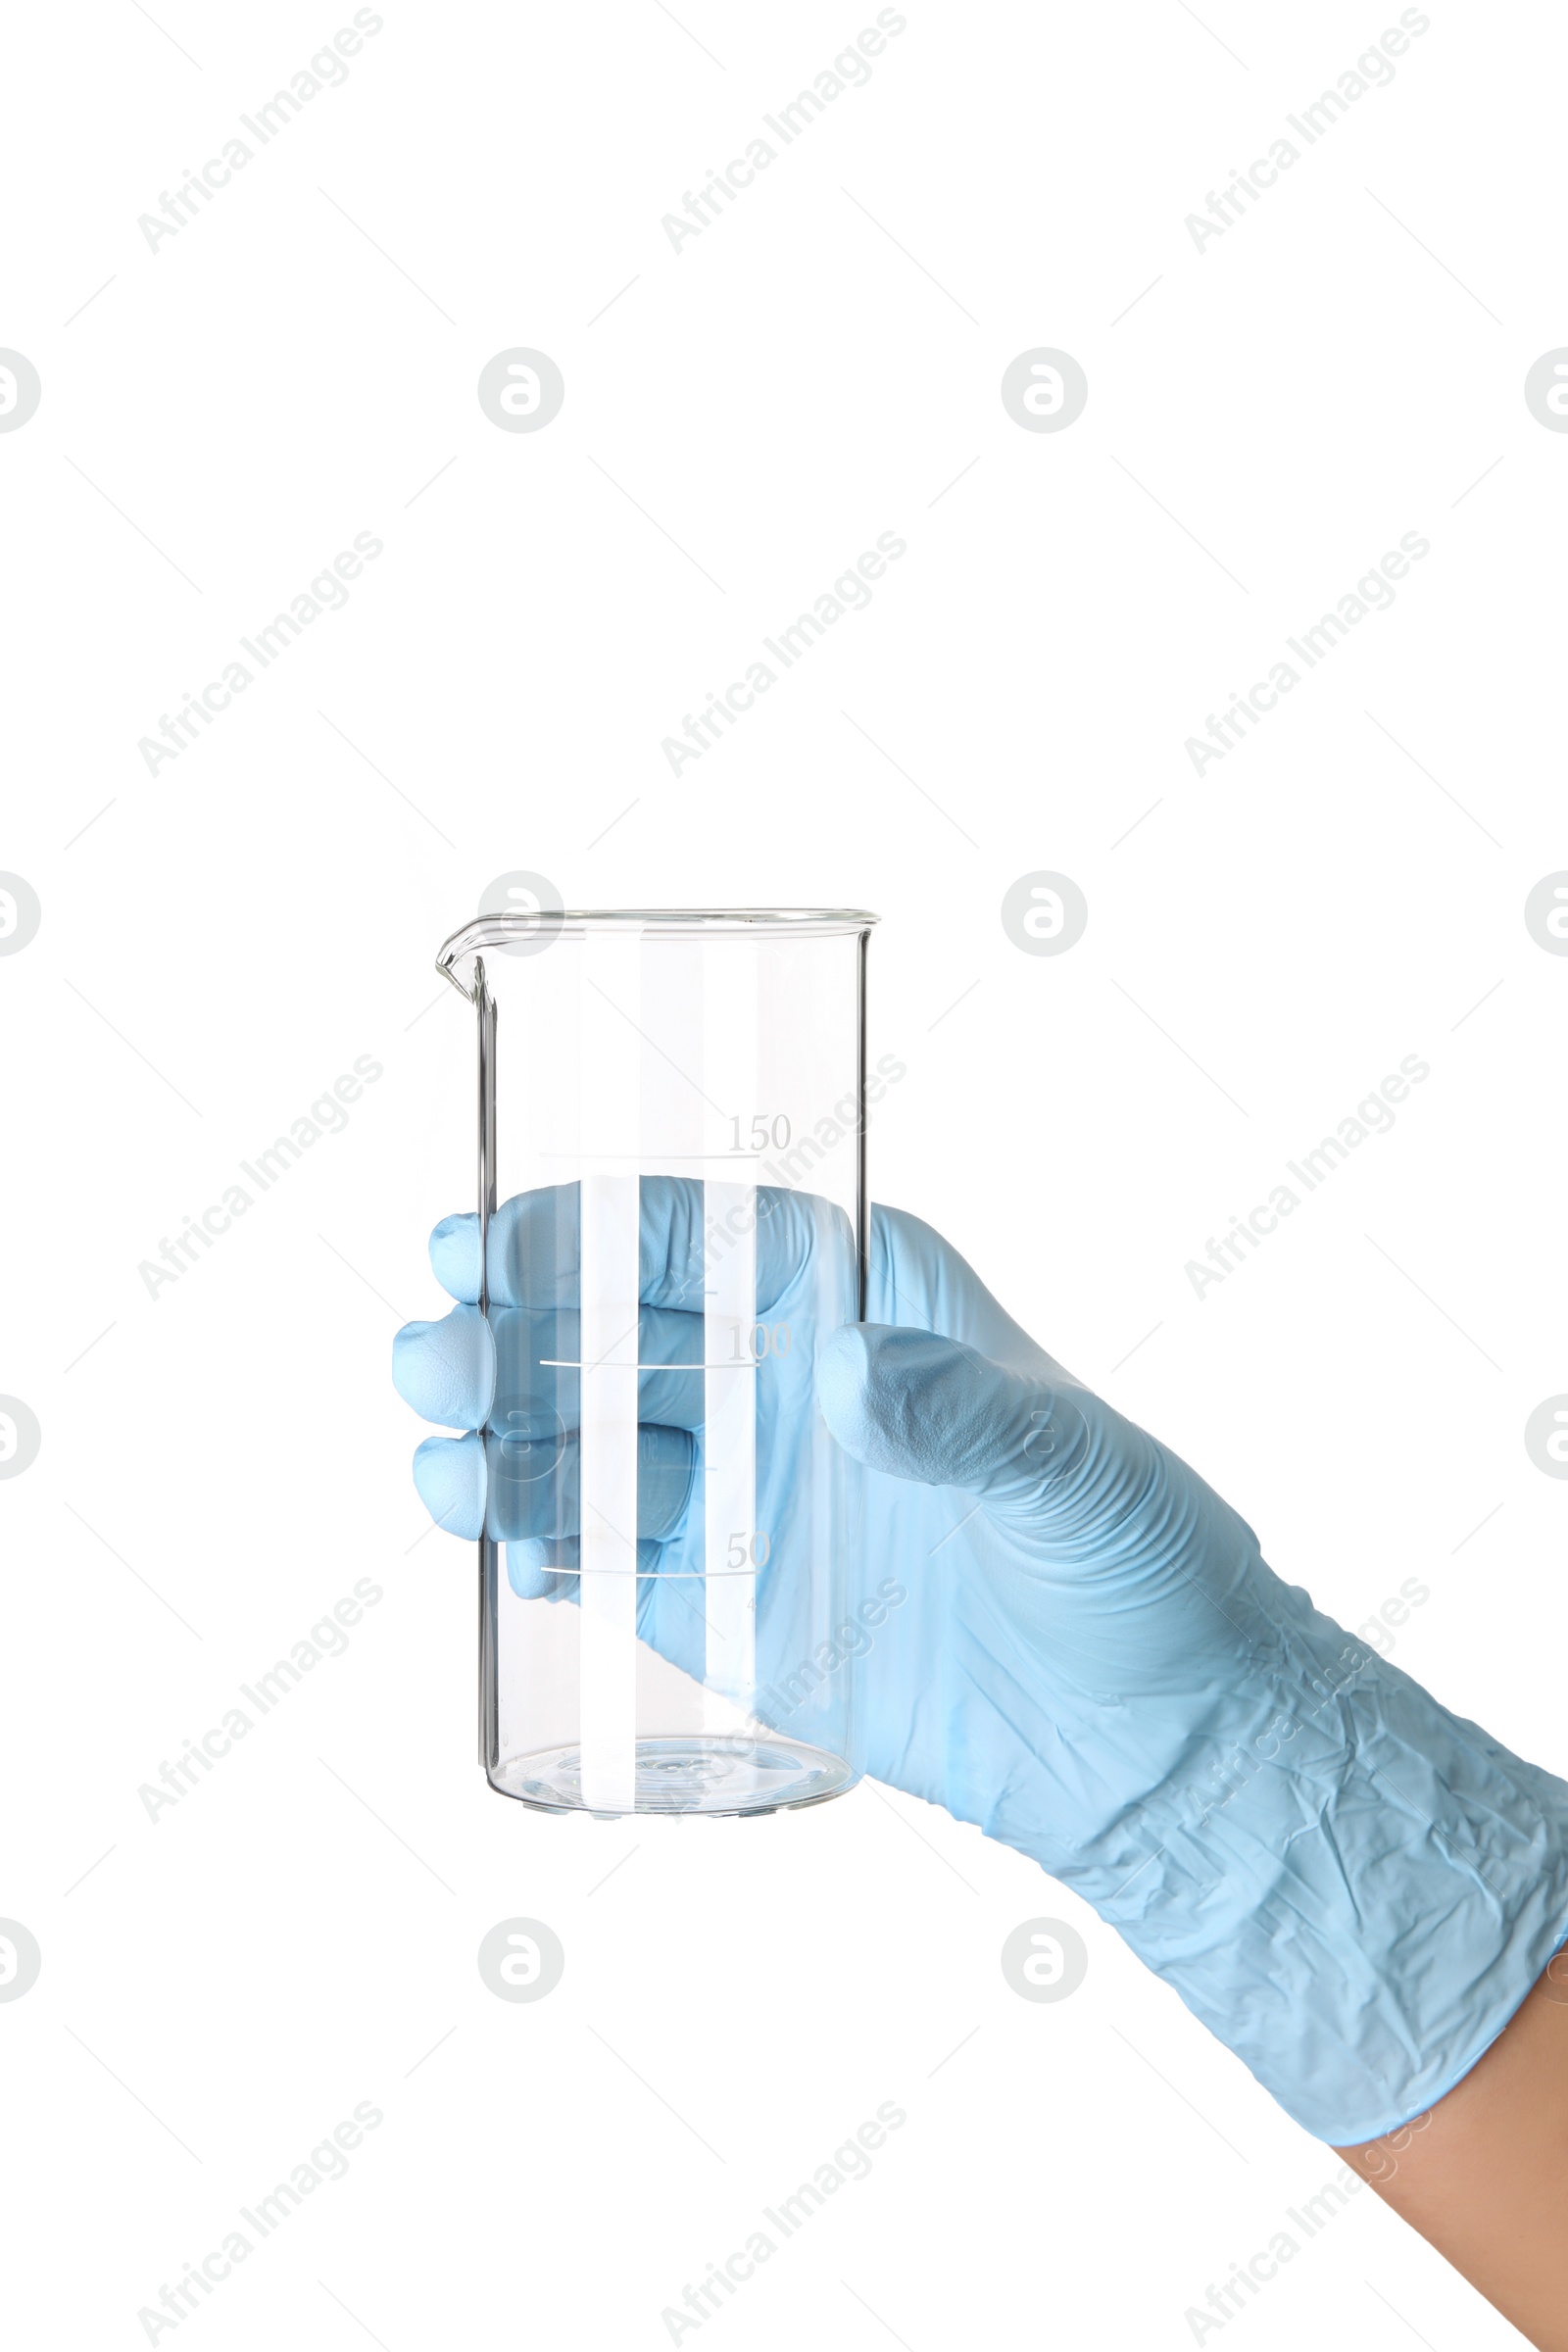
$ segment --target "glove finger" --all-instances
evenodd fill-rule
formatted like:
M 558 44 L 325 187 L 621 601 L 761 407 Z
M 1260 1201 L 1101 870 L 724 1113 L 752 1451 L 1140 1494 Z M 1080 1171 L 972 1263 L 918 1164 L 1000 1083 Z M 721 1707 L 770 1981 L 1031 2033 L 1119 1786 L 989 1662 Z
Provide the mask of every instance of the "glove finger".
M 431 1517 L 451 1534 L 469 1541 L 477 1539 L 483 1527 L 487 1479 L 484 1446 L 477 1434 L 455 1439 L 429 1438 L 416 1449 L 413 1466 L 415 1485 Z
M 562 1588 L 568 1583 L 575 1592 L 578 1540 L 525 1539 L 507 1542 L 504 1547 L 505 1563 L 509 1587 L 517 1597 L 525 1599 L 560 1598 Z
M 819 1353 L 818 1390 L 824 1416 L 838 1441 L 868 1467 L 926 1485 L 958 1487 L 1002 1507 L 1025 1511 L 1043 1498 L 1053 1484 L 1081 1461 L 1088 1447 L 1088 1430 L 1075 1399 L 1033 1377 L 1006 1367 L 964 1345 L 927 1332 L 875 1325 L 850 1325 L 831 1334 Z
M 498 1428 L 538 1437 L 580 1426 L 580 1317 L 573 1309 L 493 1308 L 490 1314 L 498 1360 L 491 1419 Z M 645 1307 L 639 1311 L 637 1361 L 662 1368 L 637 1375 L 638 1422 L 694 1430 L 703 1427 L 706 1389 L 703 1377 L 704 1326 L 702 1316 L 666 1308 Z
M 496 1389 L 498 1349 L 491 1328 L 475 1305 L 459 1305 L 440 1321 L 413 1321 L 400 1328 L 393 1341 L 392 1377 L 399 1394 L 425 1420 L 466 1431 L 478 1430 L 488 1418 Z
M 483 1522 L 491 1540 L 510 1543 L 533 1538 L 558 1542 L 578 1536 L 580 1525 L 580 1444 L 573 1434 L 540 1442 L 492 1431 L 484 1439 L 487 1473 Z M 696 1483 L 697 1446 L 687 1431 L 652 1425 L 638 1430 L 637 1537 L 662 1543 L 680 1529 Z
M 535 1539 L 509 1542 L 504 1545 L 509 1585 L 517 1597 L 578 1600 L 580 1588 L 580 1540 L 574 1537 L 561 1540 Z M 657 1572 L 663 1546 L 655 1541 L 639 1539 L 636 1549 L 639 1580 Z
M 475 1432 L 457 1439 L 428 1438 L 415 1450 L 414 1473 L 416 1487 L 432 1517 L 452 1534 L 474 1541 L 483 1530 L 495 1541 L 512 1544 L 538 1539 L 553 1544 L 576 1539 L 580 1522 L 580 1451 L 575 1436 L 541 1446 L 492 1432 L 482 1439 Z M 658 1544 L 679 1531 L 696 1482 L 696 1442 L 684 1431 L 654 1425 L 638 1431 L 637 1536 Z
M 400 1394 L 424 1419 L 466 1431 L 493 1423 L 504 1431 L 537 1439 L 579 1426 L 579 1317 L 573 1310 L 495 1308 L 487 1322 L 475 1306 L 460 1305 L 439 1322 L 414 1321 L 402 1327 L 393 1342 L 393 1381 Z M 638 1421 L 695 1430 L 703 1426 L 706 1388 L 702 1376 L 704 1328 L 701 1316 L 668 1309 L 644 1308 L 639 1317 L 638 1361 L 662 1368 L 638 1375 Z
M 766 1186 L 757 1188 L 754 1229 L 745 1203 L 734 1203 L 707 1220 L 705 1187 L 700 1180 L 654 1175 L 641 1178 L 639 1293 L 643 1303 L 701 1311 L 712 1265 L 748 1229 L 756 1232 L 758 1312 L 764 1313 L 781 1298 L 818 1250 L 848 1243 L 848 1223 L 834 1204 L 811 1195 Z M 580 1296 L 580 1186 L 567 1184 L 515 1195 L 499 1207 L 489 1223 L 488 1285 L 491 1305 L 575 1307 Z M 477 1302 L 479 1288 L 478 1219 L 474 1212 L 444 1217 L 432 1231 L 429 1247 L 432 1269 L 449 1295 L 466 1303 Z

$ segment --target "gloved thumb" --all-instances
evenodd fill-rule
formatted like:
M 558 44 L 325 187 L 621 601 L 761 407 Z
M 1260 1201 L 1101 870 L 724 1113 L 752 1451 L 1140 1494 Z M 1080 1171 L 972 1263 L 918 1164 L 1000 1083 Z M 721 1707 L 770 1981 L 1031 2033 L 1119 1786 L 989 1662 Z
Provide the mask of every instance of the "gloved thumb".
M 863 1324 L 843 1326 L 825 1341 L 818 1357 L 818 1394 L 829 1428 L 848 1451 L 871 1468 L 924 1484 L 961 1488 L 1004 1507 L 1026 1508 L 1043 1497 L 1050 1485 L 1082 1460 L 1089 1444 L 1086 1423 L 1071 1396 L 1036 1378 L 998 1363 L 960 1343 L 918 1329 Z

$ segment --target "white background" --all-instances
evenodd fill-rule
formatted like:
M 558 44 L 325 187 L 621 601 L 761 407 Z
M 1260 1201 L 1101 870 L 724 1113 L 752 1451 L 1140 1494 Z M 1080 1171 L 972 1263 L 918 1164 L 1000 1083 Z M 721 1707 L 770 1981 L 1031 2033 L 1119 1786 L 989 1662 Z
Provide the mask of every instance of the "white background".
M 351 15 L 105 0 L 12 23 L 1 163 L 10 250 L 0 334 L 41 372 L 38 414 L 0 443 L 9 791 L 0 860 L 40 894 L 39 936 L 0 965 L 9 1180 L 0 1384 L 40 1418 L 39 1458 L 1 1492 L 6 1827 L 0 1906 L 40 1939 L 40 1981 L 1 2015 L 9 2327 L 22 2342 L 142 2343 L 137 2315 L 363 2100 L 383 2125 L 177 2331 L 210 2345 L 665 2344 L 662 2314 L 886 2100 L 907 2125 L 689 2344 L 1190 2344 L 1187 2313 L 1337 2169 L 1085 1909 L 1021 1858 L 882 1790 L 762 1824 L 610 1826 L 536 1818 L 490 1795 L 473 1761 L 471 1548 L 422 1532 L 388 1346 L 400 1318 L 439 1310 L 424 1236 L 471 1194 L 471 1027 L 430 959 L 500 870 L 543 870 L 571 905 L 845 904 L 875 907 L 871 1050 L 908 1062 L 872 1130 L 873 1193 L 936 1222 L 1045 1345 L 1186 1455 L 1259 1528 L 1271 1563 L 1354 1626 L 1412 1575 L 1431 1587 L 1393 1653 L 1450 1704 L 1560 1772 L 1565 1487 L 1526 1457 L 1525 1416 L 1568 1384 L 1560 1207 L 1567 966 L 1525 932 L 1526 891 L 1566 863 L 1559 719 L 1565 441 L 1525 408 L 1527 367 L 1566 339 L 1559 235 L 1563 23 L 1544 7 L 1451 8 L 1241 221 L 1199 253 L 1183 221 L 1397 19 L 1397 10 L 1141 0 L 1120 9 L 929 6 L 721 219 L 674 253 L 660 221 L 874 19 L 874 10 L 624 0 L 595 10 L 399 5 L 330 88 L 156 253 L 136 225 Z M 1217 2335 L 1270 2345 L 1496 2347 L 1521 2340 L 1367 2193 Z M 1408 1054 L 1432 1076 L 1242 1270 L 1199 1299 L 1183 1268 Z M 1240 749 L 1197 777 L 1183 744 L 1410 530 L 1432 552 Z M 907 555 L 717 746 L 673 778 L 660 744 L 887 530 Z M 363 1054 L 384 1066 L 349 1120 L 156 1299 L 136 1268 Z M 365 1576 L 383 1592 L 349 1642 L 156 1824 L 136 1791 Z M 136 745 L 363 531 L 385 550 L 331 612 L 156 777 Z M 545 2002 L 497 2002 L 473 1963 L 484 1931 L 520 1912 L 560 1933 L 567 1973 Z M 1007 1931 L 1042 1912 L 1078 1925 L 1089 1979 L 1058 2006 L 1018 2000 L 998 1968 Z M 498 431 L 474 397 L 483 363 L 518 344 L 559 362 L 566 403 L 541 433 Z M 1021 431 L 999 399 L 1003 368 L 1039 344 L 1081 361 L 1090 403 L 1064 433 Z M 1090 925 L 1066 956 L 1025 956 L 1001 928 L 1004 891 L 1039 867 L 1080 883 Z

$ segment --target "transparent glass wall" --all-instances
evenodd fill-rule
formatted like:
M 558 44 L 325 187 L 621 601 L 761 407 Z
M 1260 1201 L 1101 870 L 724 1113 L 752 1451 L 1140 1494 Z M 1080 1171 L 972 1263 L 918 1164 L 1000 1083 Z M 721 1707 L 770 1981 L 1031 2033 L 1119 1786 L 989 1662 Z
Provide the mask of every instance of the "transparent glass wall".
M 756 909 L 483 916 L 447 941 L 439 961 L 474 1004 L 479 1036 L 479 1186 L 486 1236 L 484 1306 L 495 1344 L 496 1382 L 485 1434 L 487 1495 L 480 1553 L 481 1755 L 493 1787 L 534 1806 L 601 1812 L 760 1812 L 834 1794 L 852 1781 L 850 1663 L 834 1640 L 858 1525 L 858 1470 L 828 1433 L 815 1398 L 815 1349 L 831 1330 L 862 1316 L 866 1228 L 863 1036 L 868 913 Z

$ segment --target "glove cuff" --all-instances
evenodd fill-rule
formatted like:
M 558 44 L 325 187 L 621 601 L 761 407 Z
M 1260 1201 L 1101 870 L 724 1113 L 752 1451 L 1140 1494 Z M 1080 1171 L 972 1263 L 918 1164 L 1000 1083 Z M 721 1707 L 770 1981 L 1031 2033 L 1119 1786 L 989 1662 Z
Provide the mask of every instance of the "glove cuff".
M 1261 1678 L 1247 1725 L 1230 1722 L 1221 1753 L 1206 1736 L 1191 1776 L 1163 1787 L 1137 1819 L 1147 1857 L 1140 1865 L 1126 1817 L 1109 1839 L 1117 1852 L 1046 1863 L 1082 1893 L 1305 2130 L 1336 2146 L 1365 2143 L 1424 2113 L 1464 2078 L 1510 2021 L 1568 1935 L 1568 1785 L 1514 1755 L 1306 1604 L 1307 1623 L 1287 1629 L 1287 1653 Z

